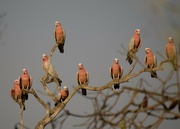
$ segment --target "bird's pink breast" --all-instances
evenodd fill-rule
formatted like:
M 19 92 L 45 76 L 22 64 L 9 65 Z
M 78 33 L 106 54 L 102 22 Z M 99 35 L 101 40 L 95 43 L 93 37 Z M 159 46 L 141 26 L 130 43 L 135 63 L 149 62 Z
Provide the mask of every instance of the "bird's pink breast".
M 113 73 L 115 76 L 120 73 L 120 66 L 118 64 L 114 64 L 113 67 Z
M 87 78 L 87 75 L 85 70 L 80 70 L 79 73 L 79 81 L 81 82 L 85 82 Z

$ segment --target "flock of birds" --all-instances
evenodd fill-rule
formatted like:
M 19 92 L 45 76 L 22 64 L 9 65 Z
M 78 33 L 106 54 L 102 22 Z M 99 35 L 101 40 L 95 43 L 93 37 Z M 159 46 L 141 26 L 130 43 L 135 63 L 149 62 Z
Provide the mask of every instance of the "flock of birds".
M 13 99 L 17 102 L 19 103 L 20 102 L 24 103 L 26 99 L 27 101 L 28 99 L 28 93 L 25 92 L 24 89 L 31 89 L 32 85 L 32 78 L 29 74 L 27 69 L 23 69 L 22 71 L 22 75 L 16 80 L 14 80 L 14 87 L 10 90 L 10 94 Z M 140 37 L 140 29 L 136 29 L 133 36 L 130 40 L 128 48 L 126 61 L 128 61 L 130 65 L 133 63 L 133 59 L 140 48 L 142 44 L 142 41 Z M 59 21 L 55 21 L 55 26 L 54 35 L 55 41 L 60 52 L 60 53 L 64 53 L 64 47 L 66 36 L 66 34 L 64 30 Z M 42 67 L 44 70 L 48 75 L 48 77 L 50 76 L 52 81 L 55 81 L 55 78 L 59 84 L 60 87 L 62 82 L 59 78 L 58 75 L 55 70 L 48 57 L 45 53 L 42 56 Z M 176 48 L 173 42 L 173 38 L 169 36 L 168 41 L 168 42 L 165 47 L 165 52 L 167 56 L 167 57 L 172 64 L 175 71 L 179 70 L 178 69 L 177 61 Z M 155 56 L 150 48 L 145 48 L 145 54 L 146 52 L 145 59 L 145 64 L 147 68 L 151 68 L 152 70 L 150 73 L 152 78 L 157 78 L 157 76 L 156 71 L 152 71 L 157 65 L 156 57 Z M 78 85 L 88 85 L 89 81 L 88 71 L 85 68 L 82 63 L 78 63 L 78 70 L 76 76 L 77 81 Z M 123 69 L 121 65 L 119 63 L 118 58 L 115 58 L 113 63 L 111 67 L 109 69 L 110 75 L 112 79 L 121 79 L 121 78 L 123 74 Z M 64 86 L 58 93 L 57 98 L 58 102 L 62 102 L 63 101 L 68 97 L 69 93 L 68 87 Z M 82 88 L 82 95 L 87 95 L 87 93 L 86 89 Z M 120 85 L 118 84 L 114 84 L 114 89 L 119 89 Z M 24 105 L 24 109 L 25 111 L 25 107 Z M 57 103 L 54 104 L 57 105 Z

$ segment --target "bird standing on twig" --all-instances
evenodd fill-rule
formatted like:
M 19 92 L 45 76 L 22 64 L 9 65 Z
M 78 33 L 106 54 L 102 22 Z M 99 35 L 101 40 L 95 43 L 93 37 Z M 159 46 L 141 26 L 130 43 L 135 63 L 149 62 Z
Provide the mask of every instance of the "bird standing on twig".
M 169 37 L 168 40 L 168 42 L 165 47 L 165 52 L 167 57 L 170 61 L 172 64 L 175 71 L 178 71 L 177 58 L 176 48 L 174 44 L 173 38 L 171 37 Z
M 60 52 L 60 53 L 64 53 L 64 47 L 66 36 L 66 34 L 63 28 L 62 27 L 60 22 L 58 21 L 55 22 L 55 27 L 56 27 L 54 31 L 55 41 L 57 45 L 58 43 L 58 48 Z
M 147 68 L 151 68 L 151 69 L 156 67 L 157 65 L 157 61 L 155 56 L 150 48 L 145 48 L 145 54 L 146 52 L 145 59 L 145 64 Z M 151 77 L 153 78 L 157 78 L 157 74 L 155 70 L 154 72 L 152 69 L 151 73 Z
M 21 89 L 30 89 L 32 85 L 32 78 L 33 77 L 29 76 L 28 70 L 27 69 L 23 69 L 22 72 L 22 74 L 19 78 L 19 85 Z M 24 95 L 26 100 L 28 100 L 28 93 L 24 93 L 23 91 L 23 95 Z
M 69 91 L 67 86 L 64 86 L 62 90 L 59 92 L 58 91 L 57 99 L 59 101 L 55 103 L 55 107 L 58 103 L 58 102 L 62 102 L 66 100 L 65 99 L 69 96 Z
M 119 65 L 119 60 L 116 58 L 115 57 L 113 64 L 109 69 L 110 74 L 112 79 L 120 79 L 121 78 L 123 73 L 123 70 L 122 66 Z M 119 89 L 120 84 L 114 84 L 114 88 L 117 89 Z
M 58 79 L 57 80 L 59 84 L 60 87 L 62 82 L 59 78 L 58 75 L 55 70 L 51 63 L 50 62 L 47 55 L 45 54 L 43 54 L 42 57 L 42 67 L 48 74 L 49 75 L 54 79 Z
M 134 32 L 134 34 L 132 38 L 130 40 L 128 48 L 127 56 L 126 61 L 128 61 L 130 65 L 132 64 L 133 60 L 134 57 L 137 51 L 138 51 L 142 44 L 142 41 L 140 37 L 140 29 L 136 29 Z
M 78 66 L 78 71 L 76 75 L 76 78 L 79 85 L 85 85 L 86 84 L 87 85 L 89 81 L 89 77 L 88 73 L 85 69 L 82 63 L 79 63 Z M 85 95 L 86 97 L 87 93 L 86 89 L 82 88 L 82 95 Z
M 19 80 L 17 79 L 18 80 L 14 80 L 14 86 L 10 91 L 11 97 L 21 106 L 19 107 L 24 109 L 22 110 L 25 110 L 24 100 L 23 96 L 24 98 L 23 93 L 19 85 Z

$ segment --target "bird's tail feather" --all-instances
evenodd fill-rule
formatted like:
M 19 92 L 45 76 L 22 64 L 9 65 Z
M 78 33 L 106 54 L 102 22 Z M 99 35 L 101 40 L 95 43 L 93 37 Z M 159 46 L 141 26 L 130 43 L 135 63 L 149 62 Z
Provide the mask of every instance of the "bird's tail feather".
M 157 73 L 154 71 L 151 72 L 151 77 L 153 78 L 157 78 Z
M 87 94 L 87 93 L 86 89 L 82 88 L 82 95 L 86 96 Z
M 131 65 L 133 61 L 133 57 L 130 55 L 133 55 L 132 51 L 131 53 L 129 52 L 128 51 L 126 61 L 128 61 L 130 65 Z
M 60 103 L 60 101 L 56 101 L 58 102 L 55 102 L 54 106 L 55 106 L 59 105 L 57 104 Z
M 119 89 L 120 85 L 118 84 L 114 84 L 114 89 Z
M 60 53 L 64 53 L 64 44 L 60 44 L 59 43 L 58 48 L 60 52 Z
M 25 99 L 28 100 L 28 93 L 23 94 L 25 95 Z
M 26 92 L 24 90 L 21 98 L 23 100 L 28 100 L 28 93 L 24 93 Z
M 57 81 L 58 79 L 59 86 L 61 86 L 62 81 L 58 78 Z

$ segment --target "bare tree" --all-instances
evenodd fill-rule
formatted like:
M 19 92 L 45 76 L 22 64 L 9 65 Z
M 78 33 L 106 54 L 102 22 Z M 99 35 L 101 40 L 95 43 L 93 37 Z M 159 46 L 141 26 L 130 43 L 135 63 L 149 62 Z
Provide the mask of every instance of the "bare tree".
M 44 129 L 47 124 L 51 124 L 52 129 L 55 129 L 59 123 L 59 129 L 63 128 L 63 124 L 69 116 L 78 117 L 85 120 L 81 123 L 74 126 L 83 126 L 89 129 L 100 129 L 105 128 L 114 129 L 119 128 L 124 129 L 129 128 L 127 129 L 136 128 L 157 129 L 161 123 L 165 120 L 173 120 L 180 119 L 180 95 L 179 70 L 180 66 L 178 63 L 178 71 L 171 70 L 168 74 L 167 72 L 165 79 L 164 79 L 159 76 L 155 79 L 159 82 L 155 87 L 147 80 L 141 78 L 136 85 L 132 86 L 125 85 L 126 83 L 135 78 L 141 74 L 145 72 L 158 71 L 164 71 L 163 65 L 169 63 L 170 61 L 169 59 L 165 58 L 163 54 L 158 53 L 162 58 L 158 65 L 154 69 L 144 67 L 143 63 L 139 60 L 137 56 L 134 57 L 134 61 L 131 67 L 127 73 L 124 73 L 121 79 L 114 79 L 101 86 L 80 85 L 74 86 L 74 90 L 70 92 L 69 96 L 64 101 L 59 103 L 55 107 L 54 104 L 44 102 L 38 95 L 34 89 L 24 89 L 24 92 L 28 93 L 33 95 L 39 103 L 43 106 L 46 111 L 46 113 L 42 119 L 36 124 L 35 129 Z M 77 114 L 65 109 L 66 104 L 71 100 L 71 98 L 83 88 L 93 92 L 89 93 L 89 96 L 84 97 L 88 100 L 92 102 L 93 108 L 93 112 L 86 114 Z M 50 83 L 55 83 L 58 87 L 58 83 L 55 78 L 48 80 L 49 76 L 46 72 L 45 74 L 40 80 L 44 89 L 46 93 L 56 104 L 57 100 L 57 95 L 49 90 L 47 85 Z M 171 28 L 174 28 L 175 32 L 179 32 L 179 24 L 170 18 L 168 21 Z M 23 110 L 21 107 L 20 112 L 20 122 L 21 129 L 25 128 L 23 121 Z M 162 3 L 168 6 L 169 12 L 177 11 L 178 8 L 171 8 L 177 5 L 173 5 Z M 58 45 L 55 45 L 50 52 L 49 56 L 51 61 L 54 52 Z M 113 84 L 121 84 L 121 88 L 118 90 L 113 89 Z M 154 12 L 158 14 L 158 11 L 152 1 L 152 7 Z M 129 100 L 125 102 L 120 98 L 124 95 Z M 142 66 L 142 69 L 136 71 L 135 68 L 138 65 Z M 176 77 L 176 82 L 171 82 L 172 77 Z M 177 53 L 178 53 L 178 59 L 180 56 L 180 48 Z M 178 44 L 180 47 L 180 43 L 178 40 Z M 19 105 L 23 105 L 20 102 Z
M 144 84 L 152 87 L 146 80 L 140 79 L 138 84 L 134 87 L 126 86 L 122 86 L 120 90 L 116 90 L 111 86 L 116 83 L 125 83 L 141 74 L 145 72 L 151 72 L 152 70 L 151 68 L 144 68 L 140 70 L 133 73 L 134 69 L 138 62 L 142 64 L 138 59 L 135 55 L 134 61 L 135 60 L 132 66 L 128 72 L 120 79 L 112 80 L 106 84 L 102 86 L 79 85 L 74 87 L 74 89 L 64 101 L 52 107 L 41 99 L 33 88 L 29 90 L 27 89 L 22 89 L 27 93 L 32 94 L 36 99 L 44 108 L 47 111 L 43 118 L 39 121 L 35 127 L 35 129 L 43 129 L 49 123 L 51 123 L 53 128 L 53 124 L 56 120 L 55 118 L 59 113 L 64 111 L 64 114 L 60 116 L 62 124 L 66 119 L 69 115 L 77 117 L 87 118 L 88 120 L 78 126 L 87 126 L 87 128 L 105 128 L 103 127 L 116 128 L 120 126 L 120 125 L 129 128 L 157 128 L 161 124 L 163 120 L 168 119 L 179 119 L 180 117 L 179 113 L 175 112 L 174 107 L 178 106 L 180 111 L 179 88 L 179 83 L 178 72 L 171 71 L 167 76 L 165 80 L 164 80 L 159 77 L 157 79 L 161 84 L 154 89 L 147 89 Z M 91 114 L 84 115 L 74 114 L 67 110 L 63 110 L 74 94 L 78 92 L 83 88 L 92 91 L 97 91 L 97 94 L 94 94 L 92 98 L 86 97 L 91 100 L 93 104 L 94 110 Z M 48 89 L 47 84 L 52 82 L 58 84 L 54 79 L 46 80 L 49 75 L 45 74 L 40 80 L 48 96 L 55 102 L 57 102 L 57 97 Z M 129 97 L 129 101 L 120 108 L 116 109 L 118 104 L 120 100 L 121 95 L 126 93 Z M 154 71 L 163 70 L 163 64 L 170 62 L 167 58 L 159 63 L 157 67 L 153 68 L 153 72 Z M 171 78 L 174 73 L 177 77 L 177 82 L 167 85 L 167 83 Z M 21 106 L 20 113 L 21 128 L 24 128 L 22 114 L 23 110 L 23 106 Z M 150 123 L 148 118 L 152 117 L 156 118 L 156 120 Z M 106 89 L 108 89 L 112 92 L 106 93 L 102 92 Z M 20 101 L 19 106 L 25 101 Z M 171 92 L 175 88 L 177 92 Z M 109 100 L 111 100 L 111 104 L 109 104 Z M 137 99 L 145 97 L 143 99 Z M 150 100 L 151 104 L 148 103 Z M 52 58 L 52 56 L 49 57 Z

